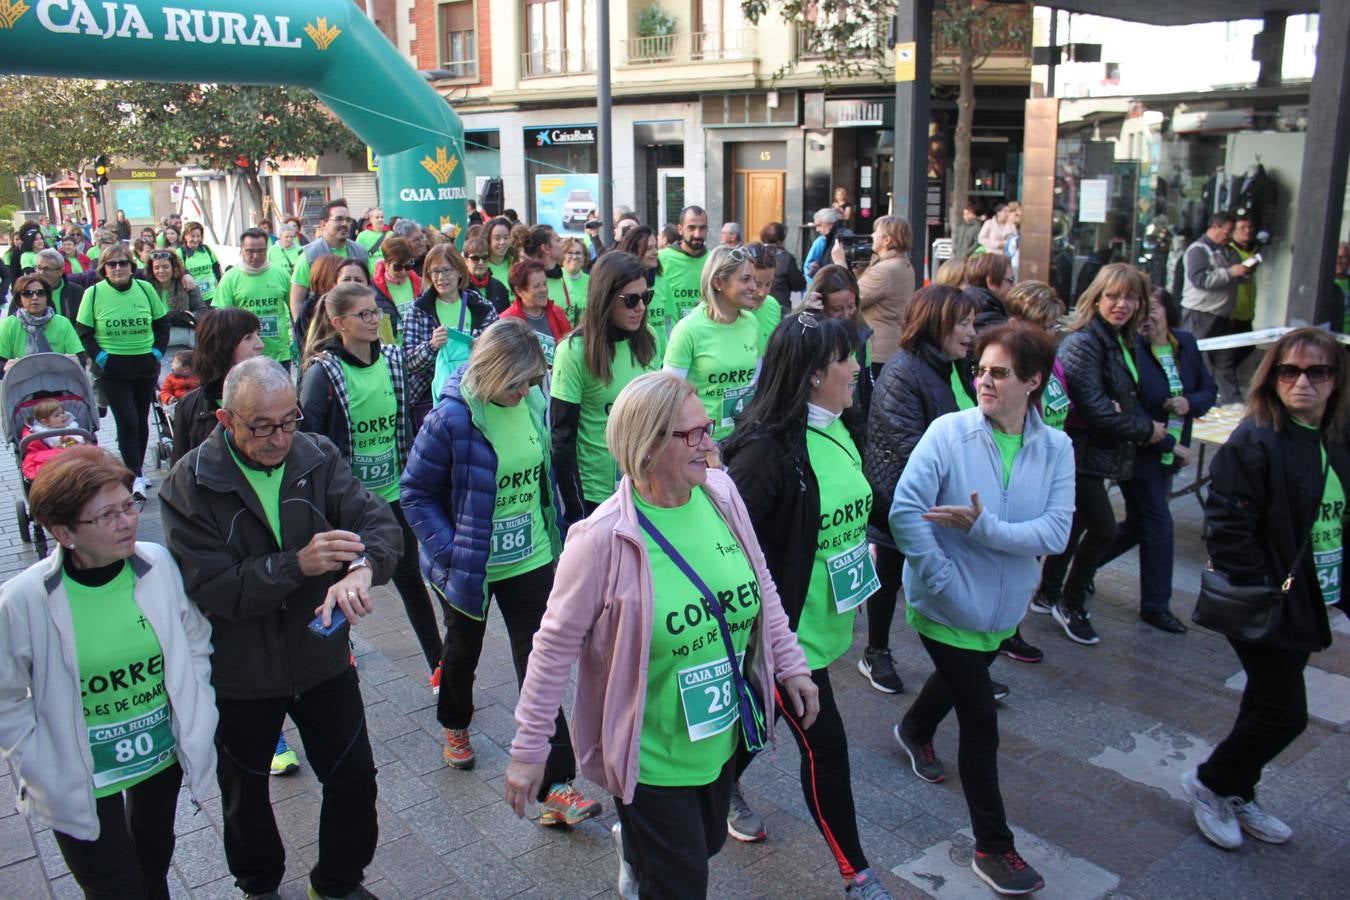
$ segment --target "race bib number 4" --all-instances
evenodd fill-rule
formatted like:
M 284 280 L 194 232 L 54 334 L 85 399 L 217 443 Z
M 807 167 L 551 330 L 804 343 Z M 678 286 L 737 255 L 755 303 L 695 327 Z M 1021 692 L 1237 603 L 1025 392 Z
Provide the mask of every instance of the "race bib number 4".
M 752 399 L 755 388 L 754 383 L 737 387 L 729 388 L 723 393 L 721 415 L 722 420 L 721 425 L 726 426 L 733 424 L 734 417 L 742 412 Z
M 391 448 L 382 454 L 374 455 L 353 454 L 353 472 L 357 479 L 368 489 L 385 487 L 397 481 L 398 477 L 395 462 L 395 450 Z
M 172 732 L 169 707 L 166 703 L 144 715 L 118 723 L 107 723 L 88 727 L 87 734 L 93 760 L 93 782 L 96 789 L 126 781 L 152 771 L 175 755 L 175 740 Z
M 1330 605 L 1338 602 L 1341 597 L 1341 587 L 1343 556 L 1343 548 L 1338 548 L 1333 550 L 1321 551 L 1314 551 L 1313 556 L 1319 586 L 1323 596 L 1324 603 Z
M 280 336 L 279 323 L 279 318 L 277 314 L 264 314 L 258 316 L 260 324 L 259 336 L 263 338 L 274 338 Z
M 678 684 L 690 742 L 695 742 L 722 733 L 735 724 L 739 718 L 739 706 L 729 659 L 723 658 L 704 664 L 677 671 Z
M 864 540 L 850 549 L 827 559 L 827 573 L 838 613 L 844 613 L 853 609 L 882 587 L 866 544 Z
M 533 551 L 532 540 L 532 516 L 528 512 L 511 518 L 494 520 L 490 551 L 490 563 L 494 565 L 513 563 L 522 561 L 530 557 Z

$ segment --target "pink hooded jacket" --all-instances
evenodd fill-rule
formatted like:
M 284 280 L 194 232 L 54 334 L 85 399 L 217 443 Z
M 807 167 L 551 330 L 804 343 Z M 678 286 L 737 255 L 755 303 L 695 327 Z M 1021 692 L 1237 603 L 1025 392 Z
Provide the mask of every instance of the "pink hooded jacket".
M 582 775 L 631 804 L 639 773 L 639 744 L 644 712 L 654 595 L 646 545 L 636 520 L 631 479 L 625 476 L 614 494 L 588 518 L 570 528 L 559 562 L 546 613 L 533 640 L 533 649 L 515 715 L 519 727 L 511 747 L 512 758 L 529 764 L 546 761 L 556 716 L 573 662 L 579 661 L 575 704 L 570 718 L 572 741 Z M 762 609 L 745 656 L 750 680 L 763 698 L 768 735 L 774 732 L 773 682 L 811 673 L 789 625 L 745 507 L 729 475 L 709 469 L 704 489 L 746 554 L 759 580 Z

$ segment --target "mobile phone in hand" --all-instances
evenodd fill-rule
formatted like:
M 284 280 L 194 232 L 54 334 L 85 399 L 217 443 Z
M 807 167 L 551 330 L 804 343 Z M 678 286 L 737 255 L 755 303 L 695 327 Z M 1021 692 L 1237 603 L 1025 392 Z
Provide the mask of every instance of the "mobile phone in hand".
M 308 626 L 311 631 L 322 637 L 328 638 L 338 631 L 348 621 L 340 608 L 334 607 L 331 613 L 330 620 L 331 624 L 326 628 L 322 625 L 322 615 L 316 617 Z

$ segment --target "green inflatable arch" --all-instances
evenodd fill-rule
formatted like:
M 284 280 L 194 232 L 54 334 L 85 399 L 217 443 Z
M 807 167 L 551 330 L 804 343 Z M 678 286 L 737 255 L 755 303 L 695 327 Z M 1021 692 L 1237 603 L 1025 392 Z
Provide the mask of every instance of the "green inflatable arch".
M 389 214 L 410 217 L 423 224 L 464 223 L 466 193 L 461 123 L 453 111 L 350 0 L 218 0 L 191 2 L 132 0 L 0 0 L 0 71 L 55 76 L 179 82 L 270 83 L 308 87 L 380 156 L 379 178 L 383 207 Z

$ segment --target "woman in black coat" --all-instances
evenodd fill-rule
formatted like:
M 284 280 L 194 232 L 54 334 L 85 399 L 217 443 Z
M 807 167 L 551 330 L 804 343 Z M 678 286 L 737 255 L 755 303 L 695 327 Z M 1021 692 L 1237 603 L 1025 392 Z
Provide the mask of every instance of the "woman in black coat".
M 205 441 L 217 426 L 215 411 L 220 408 L 224 378 L 237 362 L 262 354 L 263 344 L 260 336 L 261 322 L 253 312 L 237 307 L 221 307 L 204 312 L 196 327 L 196 347 L 193 360 L 195 371 L 200 380 L 200 386 L 184 396 L 174 409 L 172 463 L 175 464 L 191 450 Z
M 1107 492 L 1107 480 L 1125 481 L 1132 477 L 1137 446 L 1160 443 L 1167 436 L 1164 422 L 1154 420 L 1139 406 L 1139 369 L 1134 345 L 1140 324 L 1146 319 L 1150 290 L 1146 277 L 1126 263 L 1105 265 L 1077 303 L 1069 335 L 1062 342 L 1057 355 L 1064 367 L 1072 409 L 1064 429 L 1074 442 L 1076 470 L 1075 511 L 1066 552 L 1046 558 L 1040 586 L 1030 605 L 1033 612 L 1052 613 L 1071 641 L 1090 645 L 1100 642 L 1086 610 L 1087 587 L 1116 537 L 1116 520 Z
M 1304 327 L 1283 335 L 1266 355 L 1253 378 L 1246 417 L 1212 460 L 1210 489 L 1205 501 L 1206 539 L 1212 567 L 1237 584 L 1278 586 L 1292 570 L 1290 590 L 1271 594 L 1280 605 L 1278 629 L 1259 643 L 1228 637 L 1247 679 L 1235 724 L 1205 762 L 1182 778 L 1198 827 L 1209 840 L 1228 850 L 1240 846 L 1243 831 L 1267 843 L 1283 843 L 1293 835 L 1289 826 L 1260 807 L 1254 794 L 1263 769 L 1307 727 L 1304 670 L 1311 654 L 1331 645 L 1328 605 L 1346 606 L 1343 548 L 1346 485 L 1350 485 L 1350 448 L 1347 444 L 1350 400 L 1347 396 L 1346 354 L 1330 333 Z M 1299 553 L 1308 537 L 1312 547 Z
M 901 582 L 903 557 L 895 545 L 886 519 L 898 481 L 911 452 L 931 422 L 939 416 L 976 405 L 966 359 L 975 337 L 976 300 L 955 287 L 935 285 L 916 291 L 907 310 L 898 350 L 885 364 L 875 382 L 870 405 L 863 454 L 864 472 L 875 494 L 868 536 L 876 551 L 876 568 L 882 587 L 867 601 L 868 643 L 858 667 L 877 690 L 892 694 L 903 691 L 903 682 L 895 671 L 889 647 L 889 635 Z
M 1103 565 L 1138 545 L 1139 549 L 1140 617 L 1148 625 L 1170 633 L 1185 633 L 1187 628 L 1170 610 L 1173 567 L 1173 522 L 1169 501 L 1174 473 L 1188 461 L 1192 422 L 1213 407 L 1217 390 L 1215 381 L 1205 366 L 1193 335 L 1177 329 L 1180 317 L 1175 301 L 1165 289 L 1154 287 L 1149 303 L 1149 314 L 1136 340 L 1135 352 L 1139 367 L 1139 388 L 1142 408 L 1154 421 L 1166 421 L 1167 436 L 1157 443 L 1137 448 L 1132 478 L 1119 482 L 1126 509 L 1126 519 L 1118 525 L 1115 540 L 1102 561 Z

